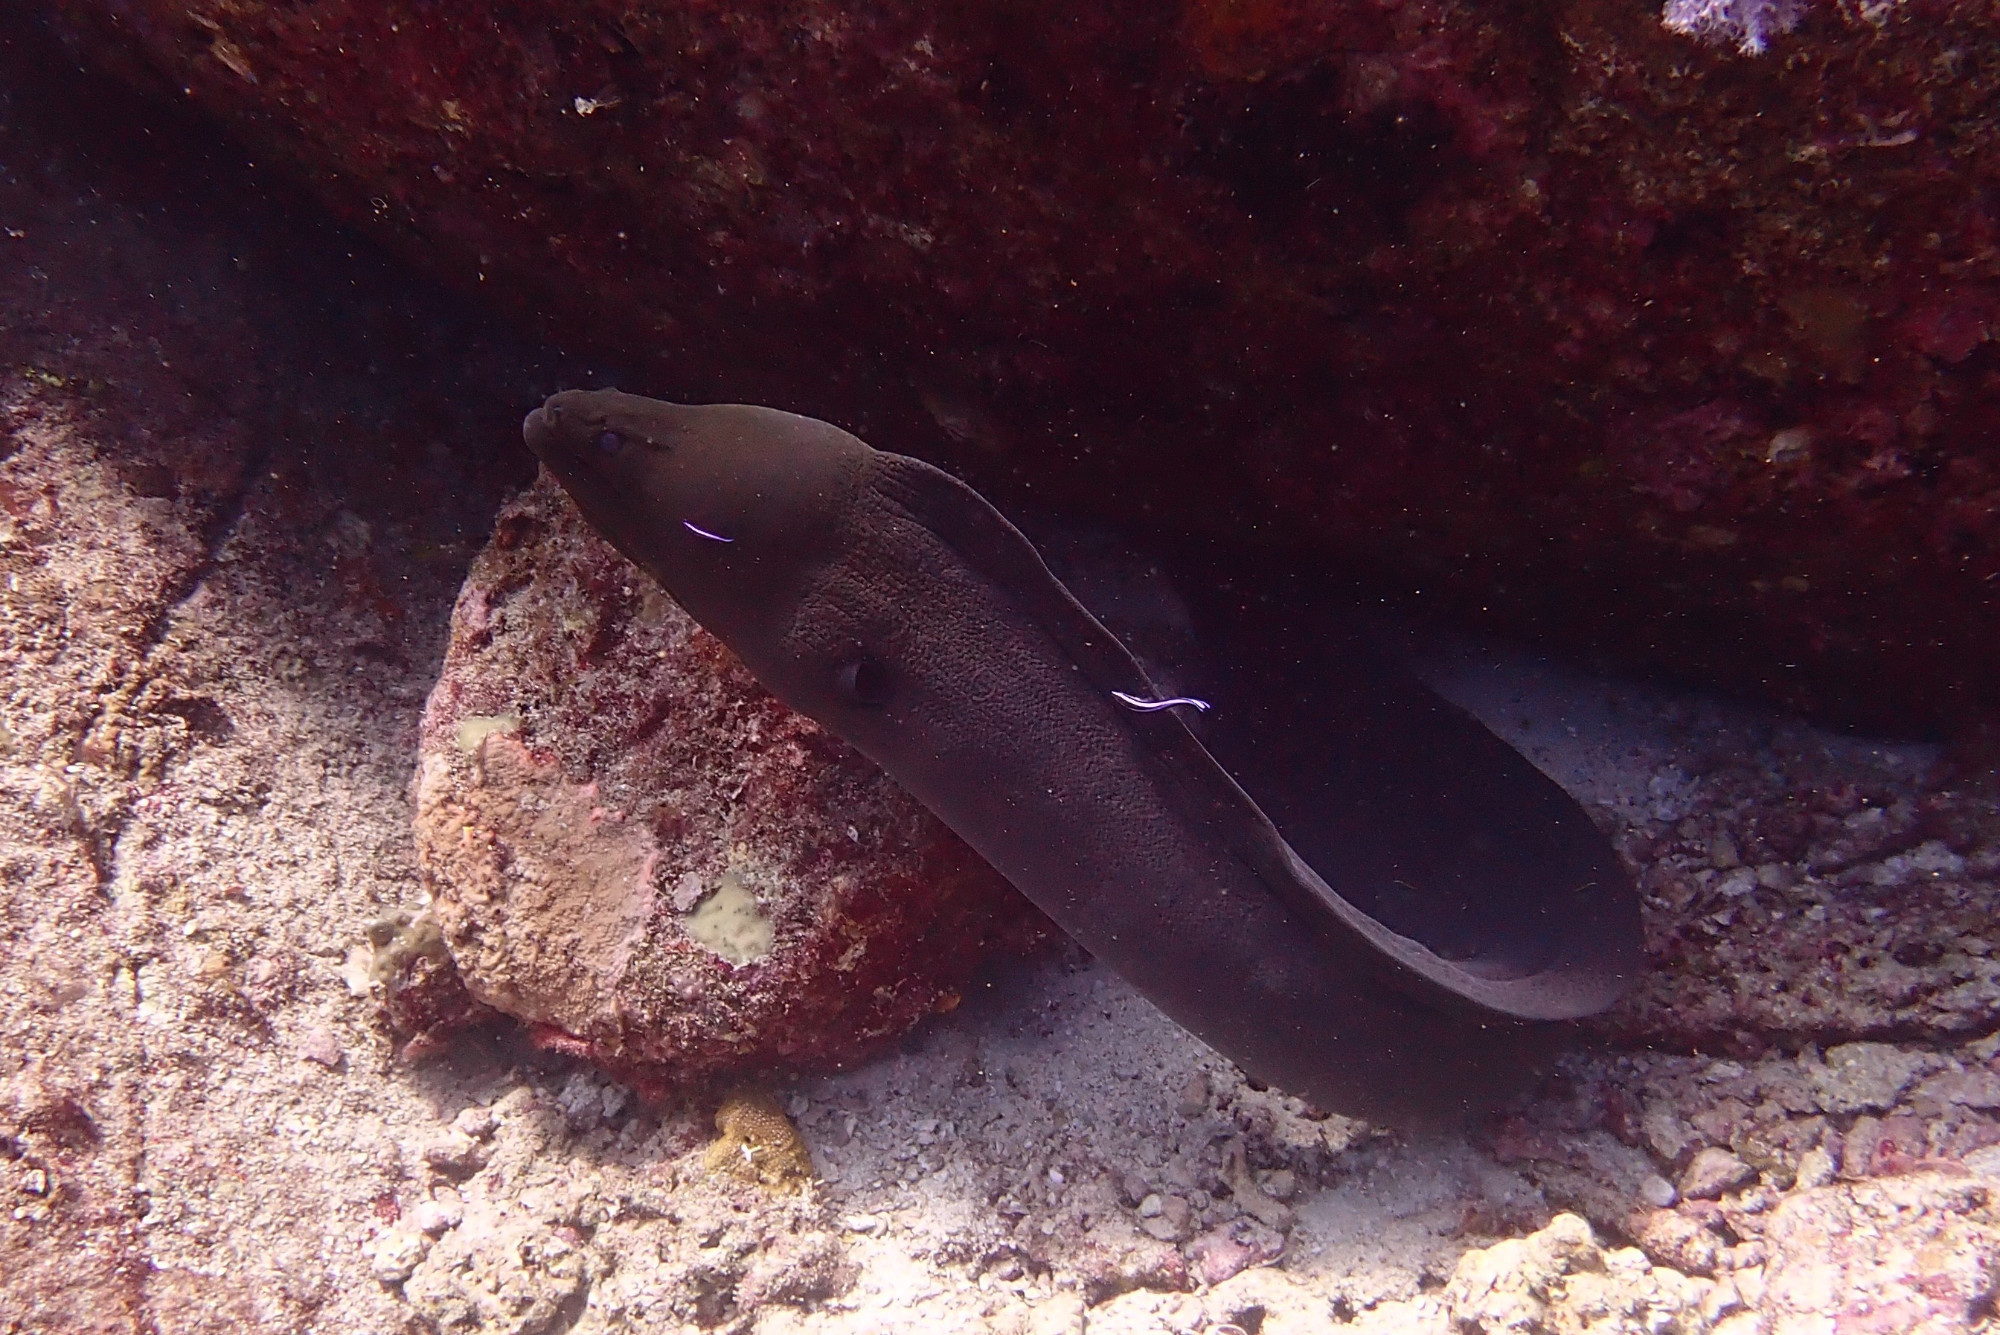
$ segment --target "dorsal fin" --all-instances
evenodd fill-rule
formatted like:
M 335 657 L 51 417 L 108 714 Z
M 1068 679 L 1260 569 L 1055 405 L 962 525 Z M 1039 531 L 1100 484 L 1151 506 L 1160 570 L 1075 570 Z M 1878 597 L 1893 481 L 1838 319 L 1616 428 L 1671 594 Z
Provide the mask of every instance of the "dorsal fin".
M 1188 815 L 1207 824 L 1285 905 L 1321 932 L 1365 947 L 1384 964 L 1383 974 L 1415 993 L 1449 1005 L 1469 1003 L 1521 1019 L 1569 1019 L 1602 1009 L 1623 986 L 1623 979 L 1576 961 L 1557 959 L 1548 970 L 1518 978 L 1483 977 L 1372 918 L 1348 900 L 1298 854 L 1258 804 L 1172 711 L 1130 714 L 1127 726 L 1144 739 Z M 1026 536 L 969 486 L 927 463 L 906 456 L 879 453 L 870 470 L 870 486 L 940 538 L 992 585 L 1023 608 L 1097 690 L 1153 697 L 1160 693 L 1131 652 L 1053 575 Z

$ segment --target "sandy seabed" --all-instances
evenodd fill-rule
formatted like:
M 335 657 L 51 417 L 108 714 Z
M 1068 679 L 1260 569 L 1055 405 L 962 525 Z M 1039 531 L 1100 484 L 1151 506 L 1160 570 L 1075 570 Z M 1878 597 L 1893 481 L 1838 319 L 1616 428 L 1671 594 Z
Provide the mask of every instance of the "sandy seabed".
M 1425 1139 L 1382 1133 L 1258 1089 L 1073 950 L 999 970 L 990 986 L 874 1063 L 773 1090 L 807 1145 L 817 1180 L 777 1191 L 709 1166 L 712 1104 L 650 1106 L 589 1069 L 486 1033 L 420 1065 L 401 1060 L 358 960 L 370 925 L 419 901 L 409 798 L 417 728 L 458 584 L 501 500 L 529 475 L 511 424 L 566 372 L 430 299 L 337 232 L 301 221 L 217 149 L 195 179 L 149 180 L 147 163 L 69 142 L 13 99 L 0 111 L 0 922 L 0 1331 L 1227 1331 L 1972 1331 L 1991 1327 L 2000 1238 L 1993 917 L 2000 838 L 1989 782 L 1937 748 L 1846 740 L 1736 706 L 1594 679 L 1521 656 L 1431 648 L 1431 674 L 1597 811 L 1641 875 L 1654 973 L 1529 1104 L 1477 1132 Z

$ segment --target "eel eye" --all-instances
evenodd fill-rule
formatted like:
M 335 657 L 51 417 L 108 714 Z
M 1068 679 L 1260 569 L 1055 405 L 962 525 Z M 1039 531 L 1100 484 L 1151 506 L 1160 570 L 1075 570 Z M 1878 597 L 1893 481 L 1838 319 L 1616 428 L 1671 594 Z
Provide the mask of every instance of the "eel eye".
M 891 694 L 890 671 L 879 661 L 865 654 L 842 664 L 836 671 L 835 684 L 839 695 L 849 702 L 869 706 L 876 706 L 886 703 Z
M 596 447 L 599 452 L 606 455 L 615 455 L 621 452 L 625 444 L 625 438 L 617 431 L 607 429 L 600 432 L 596 438 Z

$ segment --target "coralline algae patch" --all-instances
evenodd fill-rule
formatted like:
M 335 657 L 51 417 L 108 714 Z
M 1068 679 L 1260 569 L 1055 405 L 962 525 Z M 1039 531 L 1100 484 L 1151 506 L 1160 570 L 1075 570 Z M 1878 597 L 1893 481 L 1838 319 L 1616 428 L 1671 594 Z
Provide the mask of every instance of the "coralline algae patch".
M 839 1064 L 954 1003 L 966 975 L 995 943 L 1022 944 L 1040 934 L 1039 919 L 997 875 L 861 756 L 777 702 L 647 578 L 589 530 L 559 488 L 544 478 L 501 511 L 491 543 L 475 562 L 454 611 L 445 663 L 424 715 L 417 785 L 417 845 L 433 916 L 471 997 L 533 1026 L 539 1037 L 647 1083 L 683 1082 L 780 1064 Z

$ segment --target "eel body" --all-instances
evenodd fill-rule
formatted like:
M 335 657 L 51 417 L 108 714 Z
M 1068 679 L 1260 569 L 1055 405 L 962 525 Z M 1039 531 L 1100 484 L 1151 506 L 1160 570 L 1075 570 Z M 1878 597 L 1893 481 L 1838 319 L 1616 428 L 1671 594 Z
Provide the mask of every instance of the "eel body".
M 723 642 L 781 699 L 854 744 L 929 807 L 1070 934 L 1179 1023 L 1258 1078 L 1337 1112 L 1403 1124 L 1455 1120 L 1514 1091 L 1570 1020 L 1604 1009 L 1635 979 L 1640 957 L 1636 894 L 1607 842 L 1569 796 L 1481 726 L 1407 677 L 1359 667 L 1297 635 L 1272 637 L 1245 616 L 1230 628 L 1209 712 L 1172 700 L 1121 641 L 1071 595 L 1020 532 L 970 488 L 919 460 L 880 451 L 817 419 L 742 405 L 681 406 L 606 390 L 558 393 L 525 420 L 524 437 L 593 524 Z

